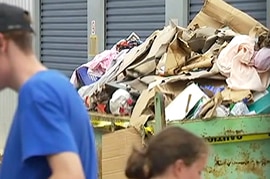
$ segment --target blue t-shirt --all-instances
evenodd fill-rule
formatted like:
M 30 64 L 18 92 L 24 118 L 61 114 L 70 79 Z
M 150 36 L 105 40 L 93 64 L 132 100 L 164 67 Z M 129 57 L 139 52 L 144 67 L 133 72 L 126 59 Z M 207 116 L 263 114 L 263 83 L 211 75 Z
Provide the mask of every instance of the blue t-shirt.
M 89 116 L 83 103 L 77 92 L 65 76 L 55 71 L 48 70 L 37 73 L 24 84 L 19 91 L 19 96 L 18 105 L 11 128 L 4 153 L 4 156 L 0 172 L 0 179 L 48 179 L 51 174 L 50 168 L 48 164 L 46 156 L 63 152 L 75 152 L 80 156 L 86 177 L 86 179 L 97 179 L 97 160 L 94 133 L 92 127 L 89 122 Z

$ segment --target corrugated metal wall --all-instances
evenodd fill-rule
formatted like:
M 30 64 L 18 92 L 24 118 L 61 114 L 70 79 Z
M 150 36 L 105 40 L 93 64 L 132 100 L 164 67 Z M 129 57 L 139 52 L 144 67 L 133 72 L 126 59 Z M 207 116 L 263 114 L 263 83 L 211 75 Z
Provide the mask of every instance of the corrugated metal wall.
M 165 24 L 165 0 L 134 0 L 130 1 L 118 0 L 106 0 L 105 7 L 105 13 L 106 17 L 105 21 L 106 31 L 106 49 L 110 48 L 117 42 L 122 39 L 127 37 L 131 32 L 135 31 L 143 40 L 151 34 L 154 30 L 163 28 Z
M 15 92 L 8 89 L 0 92 L 0 152 L 4 147 L 6 139 L 10 126 L 15 109 L 17 105 L 17 95 Z M 33 18 L 34 16 L 33 12 L 34 14 L 33 2 L 36 0 L 0 0 L 0 2 L 2 2 L 6 3 L 20 6 L 29 11 L 32 15 Z
M 58 70 L 62 72 L 67 76 L 71 76 L 72 72 L 80 65 L 87 62 L 88 50 L 87 45 L 88 41 L 87 34 L 87 0 L 40 0 L 40 13 L 41 17 L 40 28 L 40 47 L 41 45 L 40 54 L 41 60 L 43 64 L 49 68 Z
M 233 6 L 245 12 L 254 18 L 259 21 L 263 24 L 266 25 L 267 14 L 267 0 L 224 0 Z M 190 6 L 189 20 L 192 20 L 197 13 L 199 12 L 202 7 L 203 3 L 203 1 L 199 0 L 190 0 Z

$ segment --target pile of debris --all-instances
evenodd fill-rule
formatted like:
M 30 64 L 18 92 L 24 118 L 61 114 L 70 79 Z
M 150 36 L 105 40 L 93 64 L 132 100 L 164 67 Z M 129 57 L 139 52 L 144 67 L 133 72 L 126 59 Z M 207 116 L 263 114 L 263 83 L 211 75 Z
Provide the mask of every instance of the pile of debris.
M 154 96 L 156 92 L 162 92 L 166 100 L 166 117 L 167 121 L 187 119 L 209 119 L 215 117 L 234 115 L 247 115 L 261 113 L 270 113 L 270 107 L 267 102 L 267 109 L 263 103 L 269 91 L 270 77 L 270 35 L 267 28 L 248 15 L 221 0 L 206 0 L 204 6 L 190 24 L 185 28 L 172 24 L 154 32 L 142 43 L 134 32 L 129 38 L 119 42 L 110 50 L 105 51 L 95 57 L 95 59 L 75 70 L 71 81 L 77 88 L 89 110 L 116 115 L 131 115 L 131 125 L 139 128 L 148 120 L 153 118 Z M 86 77 L 81 73 L 82 68 Z

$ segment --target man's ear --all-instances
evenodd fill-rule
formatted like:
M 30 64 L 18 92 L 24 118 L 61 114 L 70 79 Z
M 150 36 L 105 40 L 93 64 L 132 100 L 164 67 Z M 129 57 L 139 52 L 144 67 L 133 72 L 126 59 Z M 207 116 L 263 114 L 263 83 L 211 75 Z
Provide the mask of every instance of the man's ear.
M 2 53 L 6 51 L 7 45 L 7 40 L 1 32 L 0 35 L 0 53 Z

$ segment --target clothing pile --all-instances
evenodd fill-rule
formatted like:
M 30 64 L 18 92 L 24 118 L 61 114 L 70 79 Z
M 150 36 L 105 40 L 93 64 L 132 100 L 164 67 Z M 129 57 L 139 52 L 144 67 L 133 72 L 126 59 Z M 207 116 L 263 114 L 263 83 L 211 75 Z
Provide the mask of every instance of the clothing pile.
M 202 118 L 207 119 L 215 117 L 234 115 L 247 115 L 257 113 L 257 110 L 250 110 L 249 106 L 257 100 L 257 96 L 267 93 L 270 82 L 270 35 L 267 28 L 251 17 L 221 0 L 206 0 L 202 9 L 186 28 L 177 26 L 172 23 L 161 30 L 156 30 L 143 42 L 130 44 L 125 41 L 118 42 L 113 49 L 103 52 L 87 64 L 88 70 L 88 76 L 94 76 L 96 80 L 90 84 L 86 84 L 77 91 L 84 100 L 89 110 L 118 115 L 131 115 L 131 125 L 140 126 L 153 117 L 154 96 L 156 92 L 162 92 L 165 98 L 166 114 L 167 120 Z M 76 80 L 72 77 L 71 82 L 76 86 Z M 231 14 L 233 12 L 238 15 Z
M 114 72 L 124 60 L 124 56 L 133 48 L 139 46 L 142 42 L 138 36 L 133 31 L 128 38 L 121 40 L 114 45 L 110 50 L 106 50 L 95 56 L 94 59 L 85 64 L 84 64 L 79 67 L 74 71 L 70 80 L 73 85 L 78 89 L 85 102 L 86 107 L 91 111 L 95 111 L 101 113 L 109 113 L 117 115 L 130 115 L 135 103 L 135 99 L 134 97 L 140 94 L 132 95 L 131 89 L 125 84 L 121 84 L 111 85 L 106 82 L 113 81 L 112 76 Z

